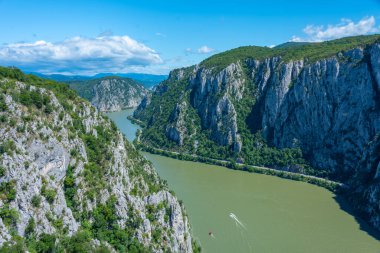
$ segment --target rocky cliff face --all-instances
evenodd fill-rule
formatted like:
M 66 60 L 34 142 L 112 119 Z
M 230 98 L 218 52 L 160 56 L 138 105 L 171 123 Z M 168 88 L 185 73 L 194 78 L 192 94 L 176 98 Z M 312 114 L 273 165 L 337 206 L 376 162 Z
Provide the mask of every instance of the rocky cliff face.
M 367 204 L 364 212 L 369 214 L 371 223 L 379 229 L 379 207 L 380 197 L 375 177 L 380 155 L 376 148 L 368 148 L 380 131 L 380 43 L 374 41 L 370 43 L 355 46 L 342 51 L 330 47 L 334 42 L 323 43 L 313 47 L 322 48 L 321 52 L 331 51 L 330 55 L 311 58 L 315 53 L 312 45 L 284 51 L 278 50 L 262 49 L 269 57 L 242 57 L 222 68 L 216 67 L 209 63 L 233 58 L 232 53 L 227 52 L 193 67 L 172 73 L 177 77 L 162 83 L 152 98 L 152 102 L 142 110 L 138 111 L 135 116 L 149 123 L 146 131 L 145 138 L 151 137 L 149 128 L 160 130 L 156 123 L 163 124 L 173 132 L 164 136 L 176 142 L 178 147 L 168 143 L 167 147 L 197 153 L 196 149 L 189 147 L 211 145 L 210 140 L 218 145 L 226 147 L 236 157 L 241 157 L 248 162 L 283 168 L 289 168 L 297 164 L 299 159 L 285 160 L 289 156 L 286 150 L 301 150 L 304 158 L 314 169 L 327 171 L 331 177 L 347 182 L 361 174 L 372 182 L 370 187 L 367 181 L 362 183 L 357 192 Z M 178 111 L 187 113 L 180 117 L 170 117 L 163 114 L 163 110 L 157 110 L 157 105 L 164 99 L 168 99 L 167 94 L 174 100 L 166 109 L 176 116 Z M 279 152 L 269 158 L 275 162 L 266 164 L 255 156 L 263 157 L 270 152 Z M 199 122 L 199 127 L 185 128 L 185 123 L 179 118 Z M 363 156 L 370 157 L 371 165 L 365 165 L 367 169 L 360 169 Z M 159 121 L 161 117 L 168 117 L 168 121 Z M 215 146 L 208 154 L 215 154 Z M 151 145 L 155 145 L 154 141 L 145 141 Z M 305 56 L 300 53 L 310 49 Z M 227 152 L 225 158 L 232 157 Z M 357 184 L 351 183 L 352 187 L 356 188 Z M 153 111 L 156 118 L 150 117 Z M 196 135 L 197 131 L 205 135 Z M 170 103 L 165 100 L 164 106 Z M 180 111 L 177 105 L 182 105 Z
M 241 147 L 241 142 L 237 127 L 237 117 L 235 108 L 232 100 L 238 101 L 242 99 L 242 94 L 244 90 L 245 77 L 242 72 L 242 67 L 240 63 L 233 63 L 215 75 L 211 74 L 213 70 L 196 67 L 189 79 L 192 91 L 192 96 L 191 103 L 197 110 L 202 122 L 202 127 L 211 130 L 211 138 L 221 145 L 228 146 L 233 145 L 233 149 L 237 152 L 239 152 Z
M 181 104 L 177 104 L 174 110 L 171 115 L 170 120 L 170 122 L 166 129 L 166 136 L 170 139 L 176 142 L 180 145 L 183 145 L 183 137 L 186 133 L 186 128 L 184 124 L 185 122 L 185 118 L 184 118 L 186 114 L 187 105 L 185 101 L 184 100 Z
M 78 91 L 79 95 L 87 99 L 101 112 L 117 111 L 138 106 L 143 98 L 150 92 L 144 88 L 144 87 L 133 80 L 128 78 L 114 77 L 105 77 L 103 78 L 90 80 L 77 82 L 71 82 L 69 83 L 72 88 Z
M 192 244 L 188 220 L 183 208 L 173 194 L 169 192 L 166 185 L 161 181 L 150 163 L 143 158 L 125 139 L 112 123 L 87 102 L 79 98 L 62 85 L 58 85 L 51 90 L 49 85 L 41 85 L 42 80 L 27 79 L 21 74 L 17 72 L 23 82 L 10 78 L 0 77 L 0 137 L 0 246 L 9 247 L 16 242 L 21 243 L 24 250 L 42 246 L 37 243 L 46 243 L 46 238 L 54 238 L 56 248 L 70 238 L 76 238 L 72 244 L 84 233 L 88 237 L 83 244 L 90 243 L 90 251 L 102 246 L 106 251 L 159 252 L 192 252 Z M 14 70 L 2 69 L 3 75 Z M 26 240 L 20 242 L 17 236 Z
M 349 178 L 362 155 L 364 148 L 380 130 L 380 112 L 377 106 L 379 99 L 373 77 L 378 70 L 372 68 L 371 59 L 376 58 L 379 43 L 365 49 L 359 48 L 345 52 L 336 56 L 305 65 L 303 61 L 285 63 L 277 62 L 273 58 L 271 63 L 248 63 L 252 68 L 252 77 L 256 79 L 259 84 L 259 102 L 260 123 L 265 138 L 279 148 L 290 147 L 299 145 L 311 161 L 313 166 L 319 168 L 327 168 L 338 173 L 341 178 Z

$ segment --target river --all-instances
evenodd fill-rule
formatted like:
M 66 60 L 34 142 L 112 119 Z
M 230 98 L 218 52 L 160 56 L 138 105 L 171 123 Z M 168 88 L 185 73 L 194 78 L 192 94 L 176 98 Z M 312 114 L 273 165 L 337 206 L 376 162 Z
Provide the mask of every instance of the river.
M 365 231 L 361 229 L 355 218 L 342 209 L 335 199 L 335 195 L 326 189 L 302 182 L 293 181 L 270 176 L 231 170 L 223 167 L 193 162 L 183 161 L 151 154 L 143 153 L 146 158 L 152 161 L 160 176 L 168 182 L 169 186 L 183 202 L 187 211 L 193 230 L 193 235 L 200 242 L 203 252 L 221 252 L 296 253 L 313 252 L 346 253 L 380 253 L 380 242 Z M 131 110 L 107 114 L 131 142 L 138 127 L 130 122 L 126 117 L 134 111 Z M 211 237 L 208 232 L 213 232 Z

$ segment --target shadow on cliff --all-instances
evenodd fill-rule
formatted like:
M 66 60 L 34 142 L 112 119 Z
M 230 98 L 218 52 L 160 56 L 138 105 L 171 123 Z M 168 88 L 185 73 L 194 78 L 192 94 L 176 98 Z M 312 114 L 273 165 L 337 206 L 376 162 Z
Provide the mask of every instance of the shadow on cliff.
M 345 196 L 340 195 L 336 195 L 334 198 L 335 200 L 339 205 L 341 209 L 354 217 L 356 221 L 359 225 L 361 230 L 365 232 L 374 238 L 380 241 L 380 232 L 371 227 L 362 217 L 360 217 L 358 213 L 354 211 L 352 207 L 344 197 Z

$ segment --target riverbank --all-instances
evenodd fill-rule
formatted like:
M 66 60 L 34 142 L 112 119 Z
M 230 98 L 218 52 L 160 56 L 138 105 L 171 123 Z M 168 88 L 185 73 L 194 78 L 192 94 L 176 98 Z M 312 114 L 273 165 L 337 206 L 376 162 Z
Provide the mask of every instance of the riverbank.
M 131 122 L 134 124 L 135 124 L 141 127 L 142 128 L 144 128 L 146 126 L 145 123 L 133 117 L 133 115 L 128 115 L 127 118 Z
M 196 155 L 184 154 L 176 152 L 160 149 L 155 148 L 135 142 L 134 143 L 137 149 L 150 153 L 164 156 L 180 160 L 198 162 L 226 167 L 235 170 L 239 170 L 246 171 L 252 173 L 256 173 L 275 176 L 283 178 L 292 180 L 305 182 L 319 186 L 324 188 L 335 193 L 339 192 L 341 189 L 346 187 L 344 184 L 323 178 L 318 177 L 299 173 L 284 171 L 265 167 L 229 162 L 231 161 L 220 160 L 204 157 Z

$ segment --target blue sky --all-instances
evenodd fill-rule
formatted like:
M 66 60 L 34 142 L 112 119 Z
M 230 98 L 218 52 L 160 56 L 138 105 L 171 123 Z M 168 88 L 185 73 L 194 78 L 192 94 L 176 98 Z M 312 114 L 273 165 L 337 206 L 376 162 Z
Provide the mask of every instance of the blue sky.
M 221 1 L 141 0 L 130 1 L 94 0 L 90 1 L 20 0 L 0 0 L 0 65 L 14 65 L 28 71 L 36 71 L 48 73 L 83 74 L 90 75 L 99 72 L 140 72 L 166 74 L 173 68 L 192 65 L 218 52 L 245 45 L 272 46 L 291 40 L 300 41 L 322 41 L 349 35 L 379 33 L 380 21 L 380 1 L 372 0 L 350 1 L 333 1 L 329 0 L 309 1 L 247 1 L 243 0 Z

